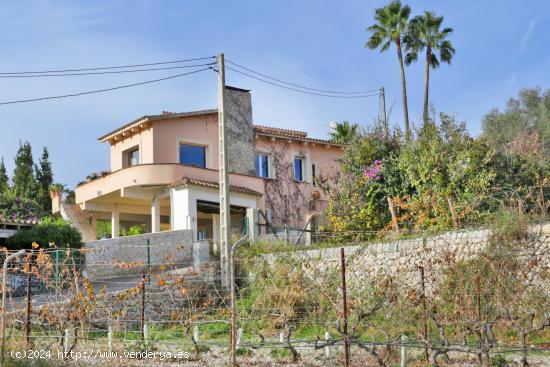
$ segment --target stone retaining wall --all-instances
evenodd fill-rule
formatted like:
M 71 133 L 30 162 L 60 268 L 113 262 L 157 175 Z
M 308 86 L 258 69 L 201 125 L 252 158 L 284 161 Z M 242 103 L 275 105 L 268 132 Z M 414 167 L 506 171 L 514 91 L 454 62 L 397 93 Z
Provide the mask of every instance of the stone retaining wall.
M 200 309 L 204 303 L 216 296 L 216 277 L 212 277 L 211 269 L 202 269 L 201 274 L 189 273 L 185 275 L 178 275 L 172 276 L 165 274 L 162 279 L 169 279 L 164 283 L 159 283 L 159 277 L 151 276 L 151 281 L 145 285 L 145 299 L 143 313 L 145 322 L 162 322 L 167 324 L 171 321 L 176 322 L 187 321 L 190 316 L 189 312 L 195 309 Z M 137 282 L 135 287 L 114 293 L 103 294 L 96 297 L 95 309 L 92 310 L 91 320 L 95 320 L 95 324 L 114 325 L 118 327 L 134 327 L 141 323 L 142 301 L 142 295 L 140 286 Z
M 474 257 L 488 246 L 490 230 L 474 230 L 450 232 L 437 236 L 404 240 L 387 243 L 377 243 L 345 247 L 347 275 L 347 280 L 350 290 L 358 289 L 365 285 L 367 280 L 380 276 L 390 276 L 396 284 L 408 287 L 418 288 L 420 284 L 420 267 L 424 267 L 425 277 L 425 284 L 428 289 L 440 279 L 440 270 L 448 259 L 463 260 Z M 272 262 L 279 256 L 291 256 L 299 261 L 305 271 L 313 276 L 326 273 L 340 267 L 340 248 L 328 248 L 326 249 L 306 250 L 284 255 L 274 254 L 265 256 L 268 262 Z M 529 252 L 522 255 L 525 259 L 525 263 L 536 263 L 536 266 L 526 271 L 528 278 L 534 279 L 540 269 L 548 270 L 550 266 L 550 225 L 532 227 L 533 237 L 530 241 Z
M 150 261 L 152 269 L 156 270 L 162 265 L 173 265 L 177 268 L 182 268 L 194 265 L 193 235 L 191 230 L 178 230 L 132 236 L 86 242 L 84 247 L 85 251 L 85 275 L 92 280 L 115 276 L 138 274 L 147 269 L 148 257 L 148 239 L 150 244 Z M 204 251 L 199 251 L 198 256 L 208 257 L 208 247 Z M 128 263 L 132 266 L 124 266 Z

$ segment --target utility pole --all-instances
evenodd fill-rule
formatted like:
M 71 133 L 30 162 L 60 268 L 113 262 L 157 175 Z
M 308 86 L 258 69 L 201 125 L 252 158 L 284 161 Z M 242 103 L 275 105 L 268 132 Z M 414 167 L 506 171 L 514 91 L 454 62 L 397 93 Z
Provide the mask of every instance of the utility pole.
M 382 113 L 382 117 L 384 129 L 384 135 L 386 139 L 389 137 L 389 130 L 386 112 L 385 90 L 385 89 L 386 88 L 382 87 L 381 87 L 380 91 L 381 107 Z
M 220 198 L 219 202 L 220 212 L 220 252 L 221 280 L 222 286 L 227 289 L 230 282 L 229 260 L 230 252 L 230 237 L 231 235 L 229 189 L 228 163 L 226 139 L 226 133 L 227 129 L 226 125 L 225 96 L 225 75 L 224 54 L 220 53 L 217 57 L 218 75 L 218 116 L 219 138 L 219 182 Z

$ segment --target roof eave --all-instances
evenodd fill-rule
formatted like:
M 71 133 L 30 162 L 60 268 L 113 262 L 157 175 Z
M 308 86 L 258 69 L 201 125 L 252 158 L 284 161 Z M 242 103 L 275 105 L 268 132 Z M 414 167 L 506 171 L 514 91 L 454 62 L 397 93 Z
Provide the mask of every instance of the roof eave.
M 305 137 L 307 138 L 288 136 L 280 135 L 261 132 L 255 132 L 256 135 L 269 137 L 278 139 L 299 141 L 322 145 L 328 145 L 332 146 L 346 148 L 350 144 L 345 144 L 333 142 L 328 140 L 318 139 Z
M 178 118 L 211 114 L 219 112 L 217 109 L 206 109 L 204 110 L 192 111 L 188 112 L 178 113 L 174 113 L 158 115 L 147 115 L 139 118 L 112 131 L 98 138 L 98 142 L 106 142 L 141 124 L 145 124 L 150 122 L 155 121 L 166 119 Z

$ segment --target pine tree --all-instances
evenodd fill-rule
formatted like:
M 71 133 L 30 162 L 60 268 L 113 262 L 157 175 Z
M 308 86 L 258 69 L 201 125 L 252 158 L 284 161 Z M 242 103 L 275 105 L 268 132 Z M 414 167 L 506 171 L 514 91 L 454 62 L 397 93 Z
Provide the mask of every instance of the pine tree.
M 35 191 L 37 186 L 34 174 L 34 166 L 32 153 L 32 149 L 30 143 L 25 141 L 24 144 L 20 142 L 20 146 L 15 157 L 15 167 L 12 180 L 13 182 L 13 191 L 15 195 L 26 198 L 35 198 Z
M 49 160 L 49 153 L 46 147 L 44 147 L 42 155 L 39 161 L 39 166 L 36 167 L 36 179 L 38 186 L 38 195 L 37 200 L 45 211 L 51 211 L 51 200 L 49 194 L 49 189 L 53 182 L 53 174 L 51 164 Z
M 6 167 L 5 166 L 4 159 L 2 156 L 0 163 L 0 195 L 5 193 L 9 187 L 9 179 L 7 173 Z

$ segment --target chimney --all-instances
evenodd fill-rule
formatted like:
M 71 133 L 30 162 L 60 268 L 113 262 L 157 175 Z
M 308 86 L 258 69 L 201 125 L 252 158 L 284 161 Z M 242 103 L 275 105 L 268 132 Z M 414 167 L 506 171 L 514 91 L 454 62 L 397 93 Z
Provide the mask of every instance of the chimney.
M 226 86 L 226 115 L 227 131 L 226 140 L 228 159 L 229 163 L 228 172 L 250 175 L 255 175 L 255 163 L 254 165 L 255 153 L 254 136 L 252 118 L 252 112 L 251 95 L 249 90 Z

